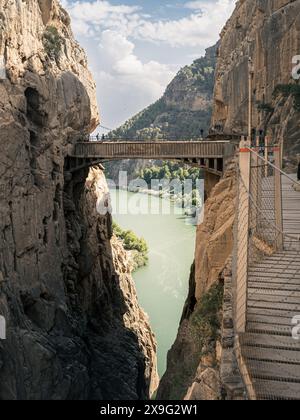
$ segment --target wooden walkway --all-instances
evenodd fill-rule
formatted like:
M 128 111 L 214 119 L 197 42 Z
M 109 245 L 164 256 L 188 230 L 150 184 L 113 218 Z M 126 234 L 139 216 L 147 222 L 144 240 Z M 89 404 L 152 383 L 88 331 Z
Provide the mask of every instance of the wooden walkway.
M 251 267 L 248 274 L 247 319 L 246 333 L 239 335 L 239 350 L 245 370 L 242 377 L 250 379 L 245 381 L 251 399 L 279 400 L 300 399 L 300 340 L 295 340 L 292 336 L 292 319 L 296 316 L 300 316 L 300 256 L 298 240 L 300 236 L 300 192 L 296 192 L 292 187 L 292 181 L 283 178 L 283 224 L 285 233 L 294 237 L 294 245 L 290 247 L 289 238 L 285 244 L 285 250 L 266 258 L 261 262 Z

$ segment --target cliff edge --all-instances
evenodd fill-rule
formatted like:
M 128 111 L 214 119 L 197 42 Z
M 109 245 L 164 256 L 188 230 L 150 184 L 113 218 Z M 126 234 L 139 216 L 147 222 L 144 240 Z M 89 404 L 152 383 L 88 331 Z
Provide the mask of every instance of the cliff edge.
M 138 305 L 134 285 L 126 261 L 126 253 L 113 236 L 110 214 L 99 216 L 96 211 L 96 204 L 99 194 L 105 194 L 105 180 L 101 170 L 84 169 L 73 174 L 66 172 L 68 146 L 81 139 L 95 128 L 99 121 L 94 82 L 88 69 L 85 54 L 73 38 L 69 16 L 56 0 L 34 0 L 27 2 L 0 0 L 0 142 L 1 146 L 0 167 L 0 312 L 7 320 L 7 339 L 0 342 L 0 399 L 147 399 L 157 386 L 155 340 L 146 317 Z

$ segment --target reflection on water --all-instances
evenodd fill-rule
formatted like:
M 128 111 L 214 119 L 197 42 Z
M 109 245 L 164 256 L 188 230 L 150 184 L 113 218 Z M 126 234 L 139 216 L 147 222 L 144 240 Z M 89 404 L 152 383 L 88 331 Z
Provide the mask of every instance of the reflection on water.
M 123 228 L 133 230 L 137 235 L 145 238 L 149 247 L 149 264 L 135 272 L 134 276 L 140 304 L 148 314 L 158 342 L 158 365 L 160 376 L 164 373 L 166 366 L 166 356 L 175 339 L 183 307 L 187 294 L 190 268 L 194 258 L 195 238 L 195 227 L 190 224 L 188 219 L 182 214 L 182 210 L 171 206 L 171 212 L 157 212 L 153 214 L 149 212 L 150 202 L 152 208 L 170 208 L 170 203 L 155 197 L 150 197 L 144 194 L 133 194 L 120 190 L 115 190 L 111 192 L 113 209 L 124 209 L 129 201 L 134 208 L 142 209 L 141 214 L 137 211 L 132 214 L 125 214 L 122 210 L 114 213 L 114 220 Z

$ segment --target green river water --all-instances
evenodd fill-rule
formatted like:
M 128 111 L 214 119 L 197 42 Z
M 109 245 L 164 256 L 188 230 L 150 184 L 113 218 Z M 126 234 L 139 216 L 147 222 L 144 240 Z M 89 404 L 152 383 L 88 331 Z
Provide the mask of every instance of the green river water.
M 171 212 L 167 211 L 170 205 L 166 200 L 143 194 L 136 194 L 128 193 L 122 190 L 112 190 L 111 195 L 115 221 L 124 229 L 132 230 L 139 236 L 145 239 L 149 248 L 149 262 L 147 266 L 136 271 L 133 276 L 135 281 L 140 304 L 149 316 L 151 325 L 158 343 L 158 369 L 161 377 L 166 369 L 167 353 L 175 340 L 185 300 L 187 296 L 190 270 L 194 258 L 195 240 L 195 229 L 184 216 L 179 209 L 175 209 L 171 204 Z M 172 214 L 151 214 L 158 213 L 157 209 L 162 205 L 166 207 L 163 212 Z M 132 214 L 125 209 L 128 204 L 133 208 Z

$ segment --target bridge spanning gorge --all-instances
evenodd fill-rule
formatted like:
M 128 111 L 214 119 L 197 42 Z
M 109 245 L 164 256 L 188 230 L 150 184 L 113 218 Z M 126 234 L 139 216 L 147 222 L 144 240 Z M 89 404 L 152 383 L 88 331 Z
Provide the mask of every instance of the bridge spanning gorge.
M 70 162 L 70 173 L 87 166 L 92 166 L 98 163 L 111 160 L 135 159 L 178 160 L 188 164 L 197 166 L 217 175 L 222 175 L 225 168 L 227 160 L 231 158 L 235 151 L 235 145 L 229 141 L 150 141 L 116 141 L 107 142 L 93 141 L 77 143 L 69 149 L 69 156 L 73 161 Z
M 243 139 L 240 145 L 237 163 L 237 182 L 238 186 L 234 235 L 234 248 L 232 257 L 233 301 L 233 317 L 235 340 L 234 351 L 249 400 L 273 400 L 300 399 L 300 183 L 297 183 L 296 176 L 284 173 L 281 167 L 282 155 L 279 147 L 265 147 L 265 154 L 261 156 L 259 148 L 253 148 L 250 143 Z M 71 172 L 109 160 L 138 159 L 177 160 L 200 167 L 215 178 L 205 180 L 214 185 L 225 170 L 227 162 L 231 161 L 238 150 L 236 141 L 165 141 L 145 142 L 139 141 L 117 142 L 79 142 L 69 150 L 70 166 L 67 170 Z M 273 164 L 269 158 L 271 151 Z

